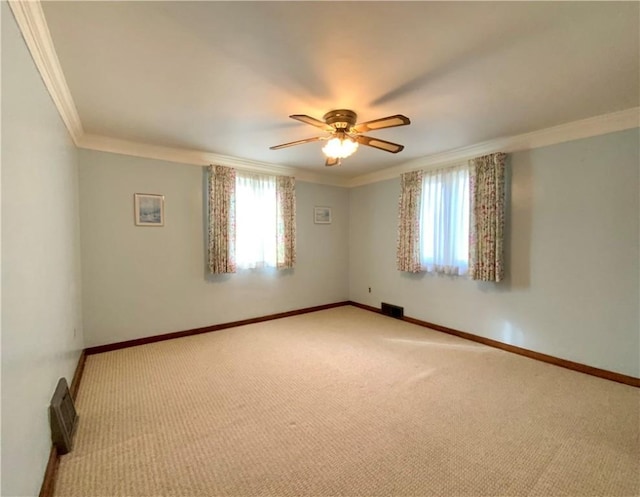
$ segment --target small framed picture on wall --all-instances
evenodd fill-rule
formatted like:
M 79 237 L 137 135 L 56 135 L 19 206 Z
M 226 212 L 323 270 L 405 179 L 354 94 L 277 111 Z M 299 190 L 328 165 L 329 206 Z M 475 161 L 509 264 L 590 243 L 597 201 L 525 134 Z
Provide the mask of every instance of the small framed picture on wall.
M 317 207 L 314 207 L 314 224 L 331 224 L 332 220 L 332 216 L 331 207 L 326 207 L 321 206 Z
M 152 194 L 134 193 L 134 206 L 135 226 L 153 226 L 160 227 L 164 226 L 164 195 Z

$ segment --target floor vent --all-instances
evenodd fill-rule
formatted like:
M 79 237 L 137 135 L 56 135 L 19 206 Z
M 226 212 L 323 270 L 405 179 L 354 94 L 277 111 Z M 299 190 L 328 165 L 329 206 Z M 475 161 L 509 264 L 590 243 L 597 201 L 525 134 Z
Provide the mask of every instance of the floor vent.
M 57 450 L 58 454 L 65 454 L 71 451 L 73 443 L 73 438 L 77 425 L 78 418 L 72 398 L 70 394 L 67 382 L 65 378 L 61 378 L 58 383 L 54 394 L 51 400 L 50 411 L 50 418 L 52 437 L 52 441 Z
M 399 306 L 386 303 L 381 303 L 381 310 L 382 314 L 392 317 L 400 319 L 404 318 L 404 308 Z

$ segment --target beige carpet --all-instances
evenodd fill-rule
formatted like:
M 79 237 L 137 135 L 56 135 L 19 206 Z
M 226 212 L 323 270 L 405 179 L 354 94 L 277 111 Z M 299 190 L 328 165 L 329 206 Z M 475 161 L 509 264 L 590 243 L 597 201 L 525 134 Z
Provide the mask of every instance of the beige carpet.
M 73 452 L 61 458 L 56 488 L 57 496 L 405 496 L 631 496 L 640 495 L 640 392 L 636 389 L 514 355 L 352 307 L 340 308 L 88 357 L 77 401 L 80 421 Z

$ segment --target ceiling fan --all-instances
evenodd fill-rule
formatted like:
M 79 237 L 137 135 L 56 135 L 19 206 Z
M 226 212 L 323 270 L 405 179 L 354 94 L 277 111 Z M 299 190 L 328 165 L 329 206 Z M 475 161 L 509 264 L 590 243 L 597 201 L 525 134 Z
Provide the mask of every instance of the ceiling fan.
M 363 135 L 360 133 L 410 124 L 410 119 L 403 115 L 399 114 L 357 124 L 357 114 L 351 110 L 341 109 L 330 111 L 323 116 L 323 121 L 319 120 L 307 115 L 292 115 L 288 117 L 319 128 L 329 133 L 328 135 L 315 137 L 282 144 L 270 147 L 271 150 L 275 150 L 316 141 L 329 140 L 322 150 L 327 157 L 325 165 L 330 166 L 340 165 L 342 159 L 347 157 L 354 153 L 360 144 L 372 147 L 392 153 L 398 153 L 404 149 L 403 145 Z

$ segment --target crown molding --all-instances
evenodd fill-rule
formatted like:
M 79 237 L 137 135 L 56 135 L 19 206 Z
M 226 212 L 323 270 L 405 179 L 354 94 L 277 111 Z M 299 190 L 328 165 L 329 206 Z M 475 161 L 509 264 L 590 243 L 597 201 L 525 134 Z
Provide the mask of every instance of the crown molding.
M 524 134 L 508 137 L 504 137 L 411 160 L 397 166 L 353 178 L 347 183 L 350 188 L 395 178 L 406 172 L 419 169 L 430 169 L 452 165 L 495 152 L 509 153 L 543 147 L 579 139 L 640 127 L 640 106 L 629 109 L 572 122 Z
M 8 0 L 9 5 L 38 70 L 54 102 L 63 121 L 76 145 L 83 134 L 83 128 L 76 108 L 58 59 L 40 1 Z
M 294 176 L 297 180 L 334 186 L 347 187 L 350 179 L 341 177 L 320 174 L 300 168 L 289 167 L 270 163 L 234 157 L 198 150 L 175 148 L 136 142 L 92 134 L 84 134 L 78 141 L 77 146 L 81 148 L 99 151 L 185 164 L 203 166 L 211 164 L 232 167 L 241 170 L 277 175 Z
M 194 165 L 216 164 L 243 170 L 279 175 L 291 175 L 302 181 L 350 188 L 395 178 L 406 172 L 419 169 L 431 169 L 460 163 L 481 156 L 497 152 L 509 153 L 543 147 L 579 139 L 640 127 L 640 106 L 629 109 L 572 122 L 549 128 L 519 135 L 491 140 L 485 142 L 411 160 L 399 165 L 352 178 L 337 177 L 315 173 L 301 168 L 295 168 L 212 153 L 203 151 L 175 148 L 146 144 L 103 136 L 83 134 L 75 144 L 81 148 Z

